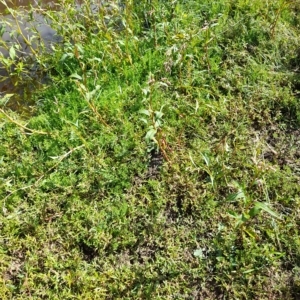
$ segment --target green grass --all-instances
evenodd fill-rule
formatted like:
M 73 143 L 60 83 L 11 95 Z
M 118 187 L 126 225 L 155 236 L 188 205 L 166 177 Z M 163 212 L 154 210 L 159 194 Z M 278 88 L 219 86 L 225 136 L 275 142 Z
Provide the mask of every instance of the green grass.
M 35 109 L 30 117 L 11 111 L 3 103 L 0 113 L 0 224 L 1 228 L 0 253 L 0 299 L 298 299 L 300 295 L 299 183 L 300 177 L 299 145 L 300 129 L 299 77 L 300 55 L 300 5 L 295 1 L 207 1 L 128 1 L 123 11 L 117 9 L 101 10 L 96 18 L 88 11 L 78 15 L 66 1 L 61 12 L 46 12 L 65 41 L 51 55 L 41 53 L 38 57 L 40 68 L 51 80 L 33 95 Z

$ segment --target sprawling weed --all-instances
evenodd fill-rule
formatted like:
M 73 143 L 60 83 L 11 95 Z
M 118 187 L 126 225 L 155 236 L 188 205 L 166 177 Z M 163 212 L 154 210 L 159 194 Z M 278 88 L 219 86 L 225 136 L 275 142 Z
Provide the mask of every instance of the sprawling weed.
M 0 299 L 72 299 L 260 299 L 299 299 L 299 278 L 299 155 L 299 24 L 298 3 L 290 1 L 171 1 L 152 1 L 112 1 L 103 4 L 84 0 L 79 9 L 72 1 L 61 1 L 59 11 L 43 10 L 43 15 L 49 22 L 59 41 L 51 46 L 51 53 L 27 40 L 34 51 L 23 59 L 19 57 L 20 43 L 6 42 L 7 54 L 0 57 L 1 64 L 20 83 L 33 65 L 41 70 L 42 84 L 30 96 L 34 103 L 34 113 L 24 118 L 20 112 L 11 110 L 14 99 L 10 93 L 1 97 L 0 120 L 0 222 L 1 230 L 0 253 Z

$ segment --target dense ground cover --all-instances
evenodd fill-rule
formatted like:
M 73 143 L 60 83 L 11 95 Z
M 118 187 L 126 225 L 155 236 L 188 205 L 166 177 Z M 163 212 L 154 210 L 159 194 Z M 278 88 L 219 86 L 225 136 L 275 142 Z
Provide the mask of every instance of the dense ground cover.
M 126 5 L 100 9 L 96 15 L 88 8 L 80 14 L 66 1 L 61 12 L 45 12 L 64 39 L 63 45 L 57 45 L 51 55 L 41 55 L 37 60 L 50 81 L 34 94 L 35 103 L 33 114 L 29 117 L 8 109 L 6 101 L 2 100 L 0 128 L 0 223 L 1 229 L 0 252 L 0 299 L 300 299 L 299 183 L 300 175 L 300 106 L 299 102 L 300 30 L 300 4 L 296 1 L 225 0 L 213 1 L 141 1 L 126 1 Z

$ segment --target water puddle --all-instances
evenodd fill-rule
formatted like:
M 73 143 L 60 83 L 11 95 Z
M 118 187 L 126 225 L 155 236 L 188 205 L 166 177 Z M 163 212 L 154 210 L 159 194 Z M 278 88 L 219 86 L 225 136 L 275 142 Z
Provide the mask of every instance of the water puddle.
M 0 3 L 0 99 L 8 95 L 12 95 L 6 105 L 6 107 L 26 115 L 30 114 L 32 104 L 32 92 L 40 88 L 42 84 L 40 79 L 44 77 L 33 62 L 31 69 L 25 69 L 25 61 L 34 57 L 36 52 L 48 50 L 53 43 L 57 43 L 60 39 L 42 14 L 38 12 L 49 8 L 53 9 L 55 2 L 52 0 L 44 0 L 41 2 L 26 0 L 13 0 Z M 33 12 L 29 7 L 34 7 L 38 10 Z
M 53 51 L 53 46 L 63 42 L 63 38 L 52 28 L 54 26 L 46 15 L 50 10 L 53 12 L 59 11 L 64 12 L 64 7 L 60 5 L 58 0 L 44 0 L 40 2 L 27 0 L 14 0 L 7 2 L 0 0 L 0 99 L 8 95 L 12 95 L 6 105 L 6 107 L 19 112 L 28 114 L 33 105 L 32 92 L 41 88 L 45 82 L 46 77 L 38 63 L 39 54 Z M 104 1 L 100 0 L 88 1 L 77 0 L 71 4 L 75 10 L 76 17 L 83 18 L 87 13 L 99 19 L 99 10 L 105 9 L 105 12 L 109 14 L 112 7 L 117 7 L 118 11 L 122 11 L 122 1 Z M 118 3 L 118 5 L 113 6 L 114 3 Z M 73 42 L 71 38 L 70 42 Z
M 15 8 L 23 7 L 36 6 L 40 4 L 43 6 L 51 6 L 56 2 L 53 0 L 45 0 L 41 1 L 27 0 L 13 0 L 9 1 L 4 1 L 6 2 L 6 5 L 4 4 L 0 2 L 0 13 L 5 13 L 6 7 L 7 4 L 8 7 L 12 8 L 17 9 Z

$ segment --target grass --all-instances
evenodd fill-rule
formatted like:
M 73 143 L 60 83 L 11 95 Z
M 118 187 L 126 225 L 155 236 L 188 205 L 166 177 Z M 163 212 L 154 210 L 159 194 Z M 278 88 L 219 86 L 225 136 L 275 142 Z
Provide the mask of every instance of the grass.
M 299 98 L 300 32 L 299 4 L 295 1 L 192 1 L 127 1 L 122 10 L 117 6 L 103 7 L 94 15 L 87 3 L 81 14 L 67 1 L 63 1 L 61 12 L 44 11 L 64 41 L 55 47 L 52 54 L 38 53 L 38 66 L 49 80 L 31 96 L 35 103 L 31 116 L 9 110 L 2 100 L 0 128 L 0 196 L 1 202 L 0 299 L 298 299 L 300 295 L 299 182 L 299 129 L 300 113 Z

